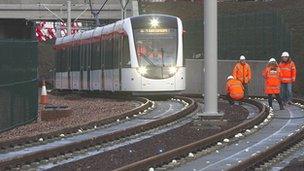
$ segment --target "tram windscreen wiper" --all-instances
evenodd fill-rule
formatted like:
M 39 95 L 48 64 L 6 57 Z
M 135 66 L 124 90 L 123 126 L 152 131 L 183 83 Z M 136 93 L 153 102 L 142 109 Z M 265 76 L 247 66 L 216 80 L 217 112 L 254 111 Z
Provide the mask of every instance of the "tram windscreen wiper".
M 156 66 L 148 57 L 144 55 L 143 58 L 146 62 L 153 66 Z
M 164 53 L 165 53 L 163 48 L 161 48 L 161 54 L 162 66 L 164 67 L 165 66 L 164 63 Z

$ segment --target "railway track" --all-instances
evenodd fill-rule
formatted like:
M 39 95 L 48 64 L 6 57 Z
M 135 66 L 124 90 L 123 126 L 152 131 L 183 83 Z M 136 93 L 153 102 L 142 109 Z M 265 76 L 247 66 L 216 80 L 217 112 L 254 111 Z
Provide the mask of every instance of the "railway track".
M 223 132 L 176 149 L 115 169 L 118 170 L 166 170 L 170 169 L 175 170 L 249 170 L 282 169 L 292 159 L 301 154 L 295 152 L 304 147 L 304 101 L 299 99 L 294 100 L 295 104 L 287 107 L 287 111 L 270 111 L 265 107 L 266 101 L 260 98 L 255 100 L 247 100 L 248 105 L 244 105 L 250 112 L 248 120 L 237 126 Z M 193 116 L 187 115 L 194 111 L 196 105 L 192 99 L 181 97 L 173 100 L 176 104 L 166 101 L 158 102 L 154 102 L 154 109 L 151 108 L 143 114 L 136 116 L 132 119 L 128 119 L 124 122 L 117 123 L 107 128 L 114 130 L 112 138 L 107 137 L 108 132 L 105 126 L 102 130 L 107 132 L 100 137 L 92 137 L 73 142 L 69 138 L 73 138 L 81 135 L 86 137 L 90 136 L 90 131 L 79 135 L 68 137 L 61 137 L 60 141 L 55 142 L 59 144 L 65 141 L 71 142 L 58 148 L 50 149 L 38 150 L 38 153 L 29 149 L 24 149 L 20 151 L 12 151 L 5 153 L 0 153 L 0 167 L 8 169 L 37 170 L 56 170 L 57 166 L 61 166 L 67 163 L 76 162 L 81 159 L 105 152 L 152 137 L 157 134 L 161 134 L 171 129 L 176 128 L 193 121 Z M 15 157 L 7 157 L 15 152 L 17 152 Z M 33 146 L 33 149 L 46 147 Z M 54 144 L 46 143 L 52 148 Z M 133 127 L 128 127 L 128 121 Z M 145 120 L 148 120 L 152 122 L 144 123 Z M 133 129 L 138 126 L 139 131 Z M 142 123 L 139 125 L 133 125 L 136 123 Z M 31 151 L 27 154 L 23 154 L 27 151 Z M 141 127 L 144 126 L 150 125 L 146 128 Z M 152 126 L 150 123 L 157 124 Z
M 247 100 L 246 103 L 252 104 L 258 108 L 258 114 L 250 119 L 234 127 L 222 132 L 212 136 L 197 141 L 192 143 L 170 151 L 148 158 L 130 164 L 117 169 L 117 171 L 126 170 L 155 170 L 154 167 L 158 170 L 164 170 L 173 169 L 177 166 L 183 163 L 188 163 L 184 161 L 192 160 L 195 158 L 206 155 L 213 152 L 217 153 L 219 149 L 226 145 L 238 140 L 239 138 L 257 131 L 259 127 L 267 125 L 268 121 L 273 115 L 269 113 L 268 108 L 261 103 L 253 100 Z M 190 169 L 184 168 L 183 170 L 192 170 Z
M 207 170 L 271 170 L 279 170 L 283 168 L 294 158 L 299 156 L 304 148 L 304 101 L 299 99 L 294 99 L 295 104 L 287 107 L 286 111 L 271 111 L 268 116 L 266 108 L 261 110 L 259 115 L 243 125 L 247 125 L 247 129 L 244 128 L 238 131 L 228 130 L 225 134 L 221 133 L 203 140 L 170 151 L 166 153 L 139 161 L 117 169 L 118 170 L 179 170 L 194 170 L 198 171 Z M 258 98 L 259 103 L 267 104 L 263 98 Z M 249 122 L 256 122 L 249 127 Z M 260 117 L 260 122 L 256 119 Z
M 95 148 L 105 147 L 106 145 L 121 139 L 139 134 L 165 125 L 171 123 L 188 115 L 196 109 L 196 104 L 192 99 L 183 97 L 177 97 L 176 99 L 159 102 L 146 102 L 152 104 L 150 108 L 144 110 L 144 112 L 139 112 L 136 114 L 132 114 L 133 118 L 125 118 L 125 122 L 123 122 L 117 118 L 118 123 L 104 127 L 101 129 L 95 128 L 79 134 L 67 136 L 64 135 L 57 139 L 41 144 L 37 144 L 32 146 L 13 150 L 9 149 L 0 153 L 0 167 L 7 169 L 32 169 L 42 165 L 46 166 L 56 160 L 66 158 L 73 155 L 82 154 Z M 40 169 L 46 169 L 46 167 L 40 167 Z
M 134 137 L 129 137 L 124 140 L 119 140 L 115 142 L 112 142 L 98 149 L 93 149 L 86 153 L 81 155 L 72 157 L 66 160 L 59 159 L 59 161 L 52 161 L 55 163 L 40 165 L 38 170 L 43 170 L 47 169 L 52 170 L 84 170 L 89 168 L 92 170 L 112 170 L 119 167 L 123 166 L 126 164 L 145 158 L 144 156 L 152 156 L 151 152 L 161 153 L 169 150 L 175 147 L 178 147 L 172 138 L 177 140 L 183 141 L 179 135 L 180 133 L 181 135 L 185 132 L 179 130 L 185 130 L 189 129 L 195 132 L 197 131 L 190 128 L 193 126 L 197 128 L 193 122 L 193 120 L 196 116 L 197 111 L 174 122 L 169 125 L 164 126 L 141 134 L 139 134 Z M 252 115 L 257 114 L 256 110 L 258 110 L 255 106 L 244 104 L 244 107 L 248 109 L 249 113 L 248 118 L 252 118 Z M 110 159 L 116 166 L 107 163 Z M 165 137 L 169 137 L 174 136 L 167 142 Z M 150 148 L 141 152 L 140 152 L 143 147 Z M 207 132 L 202 131 L 201 131 L 203 136 Z M 179 138 L 175 138 L 177 133 Z M 122 159 L 123 158 L 128 158 L 128 160 Z M 191 131 L 186 131 L 190 134 Z M 189 127 L 183 127 L 187 125 Z M 170 146 L 170 141 L 172 143 Z M 182 138 L 186 138 L 185 136 Z
M 260 152 L 255 155 L 248 158 L 244 161 L 233 167 L 229 169 L 232 170 L 236 169 L 249 170 L 280 170 L 287 166 L 290 161 L 295 158 L 299 157 L 303 151 L 304 143 L 304 100 L 300 99 L 293 99 L 294 105 L 287 109 L 290 115 L 286 117 L 277 117 L 277 119 L 285 120 L 286 124 L 279 130 L 281 131 L 276 133 L 281 135 L 281 137 L 275 137 L 276 139 L 280 138 L 274 145 L 270 147 L 265 150 Z
M 126 120 L 126 118 L 132 118 L 137 115 L 139 114 L 146 113 L 146 111 L 150 110 L 155 106 L 153 101 L 150 100 L 145 98 L 134 98 L 128 100 L 133 100 L 139 102 L 140 104 L 135 108 L 129 111 L 127 111 L 119 115 L 112 117 L 92 122 L 82 125 L 71 127 L 56 131 L 45 133 L 43 133 L 36 135 L 28 137 L 23 137 L 11 140 L 4 141 L 0 142 L 0 153 L 3 153 L 7 151 L 16 150 L 45 143 L 48 142 L 54 141 L 62 138 L 62 135 L 74 135 L 81 134 L 84 132 L 105 127 L 106 127 L 112 124 L 116 124 L 117 120 L 122 121 Z

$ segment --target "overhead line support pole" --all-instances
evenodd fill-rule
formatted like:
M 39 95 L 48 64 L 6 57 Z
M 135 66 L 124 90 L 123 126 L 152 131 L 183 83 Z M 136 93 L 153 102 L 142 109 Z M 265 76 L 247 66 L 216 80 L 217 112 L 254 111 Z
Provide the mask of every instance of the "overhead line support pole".
M 68 35 L 71 35 L 71 1 L 67 1 L 67 31 Z
M 217 7 L 217 0 L 204 0 L 204 69 L 205 73 L 204 78 L 205 78 L 204 83 L 204 96 L 205 102 L 203 112 L 204 110 L 204 115 L 211 116 L 219 116 L 218 111 L 218 68 L 217 64 L 218 56 L 218 35 L 217 30 L 218 30 Z

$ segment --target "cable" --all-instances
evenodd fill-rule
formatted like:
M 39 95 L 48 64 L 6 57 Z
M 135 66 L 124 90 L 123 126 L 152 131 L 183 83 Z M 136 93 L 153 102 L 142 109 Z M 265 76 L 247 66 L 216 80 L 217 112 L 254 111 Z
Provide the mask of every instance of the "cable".
M 101 11 L 105 5 L 109 0 L 105 0 L 101 7 L 100 8 L 97 12 L 93 11 L 92 3 L 91 0 L 89 0 L 90 9 L 91 13 L 93 16 L 95 20 L 95 24 L 96 26 L 100 26 L 100 24 L 98 16 Z
M 122 4 L 122 0 L 119 0 L 120 3 L 122 8 L 123 8 L 124 11 L 125 9 L 128 4 L 130 0 L 126 0 L 128 1 L 124 4 Z
M 96 13 L 93 11 L 92 3 L 91 0 L 89 0 L 89 3 L 91 12 L 94 16 L 95 18 L 95 15 L 99 15 L 99 14 L 103 8 L 109 0 L 105 0 L 104 2 L 100 8 Z
M 97 13 L 98 16 L 99 14 L 105 5 L 109 0 L 106 0 L 102 5 L 98 12 Z M 91 0 L 90 1 L 91 3 Z
M 11 83 L 4 84 L 0 85 L 0 88 L 4 87 L 15 86 L 16 85 L 28 83 L 37 81 L 36 77 L 35 79 L 23 81 Z

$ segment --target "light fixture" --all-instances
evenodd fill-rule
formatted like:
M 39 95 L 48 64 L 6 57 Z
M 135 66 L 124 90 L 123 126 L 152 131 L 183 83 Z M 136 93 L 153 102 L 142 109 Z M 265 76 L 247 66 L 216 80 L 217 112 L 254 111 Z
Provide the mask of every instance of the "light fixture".
M 145 75 L 147 72 L 147 68 L 145 67 L 139 67 L 138 70 L 139 73 L 143 75 Z
M 154 28 L 158 27 L 159 23 L 159 20 L 157 18 L 153 18 L 150 20 L 150 24 L 152 28 Z
M 171 74 L 175 74 L 177 71 L 177 67 L 171 66 L 169 69 L 169 73 Z

